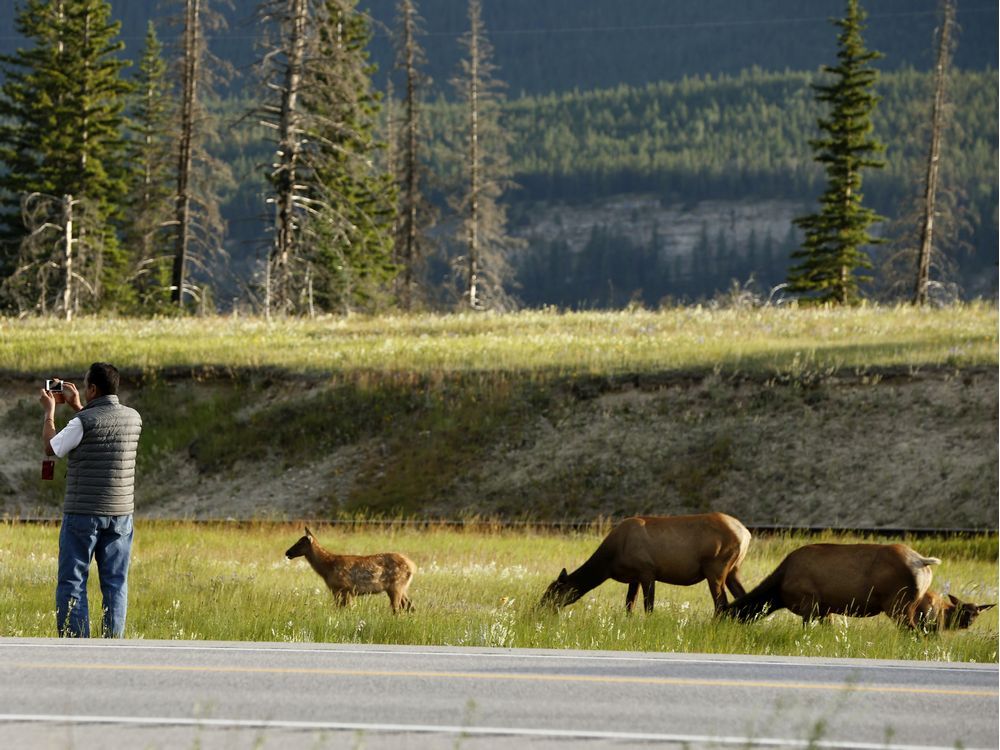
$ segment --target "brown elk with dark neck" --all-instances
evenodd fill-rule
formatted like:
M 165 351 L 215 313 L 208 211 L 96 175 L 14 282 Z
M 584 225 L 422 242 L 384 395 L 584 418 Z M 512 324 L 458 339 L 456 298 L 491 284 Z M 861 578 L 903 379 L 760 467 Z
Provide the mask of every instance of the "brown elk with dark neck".
M 738 572 L 749 547 L 751 534 L 738 519 L 721 513 L 678 516 L 639 516 L 626 519 L 612 529 L 589 559 L 571 574 L 563 570 L 542 596 L 542 605 L 560 607 L 573 603 L 608 579 L 627 584 L 626 610 L 631 613 L 641 586 L 646 613 L 654 609 L 655 582 L 686 586 L 706 580 L 717 612 L 727 605 L 726 587 L 736 598 L 746 593 L 738 578 Z
M 393 613 L 413 609 L 407 592 L 416 570 L 414 563 L 402 554 L 391 552 L 363 556 L 334 554 L 321 546 L 309 528 L 305 526 L 305 535 L 284 553 L 288 559 L 303 557 L 324 581 L 341 607 L 350 604 L 354 596 L 381 593 L 387 593 Z
M 908 546 L 900 544 L 824 544 L 805 545 L 792 552 L 755 588 L 729 605 L 723 612 L 742 621 L 751 621 L 785 608 L 802 618 L 804 623 L 833 614 L 867 617 L 884 613 L 902 626 L 915 629 L 922 627 L 922 622 L 938 616 L 932 612 L 936 600 L 927 594 L 932 580 L 931 567 L 941 562 L 938 558 L 924 557 Z M 945 624 L 948 618 L 942 615 Z

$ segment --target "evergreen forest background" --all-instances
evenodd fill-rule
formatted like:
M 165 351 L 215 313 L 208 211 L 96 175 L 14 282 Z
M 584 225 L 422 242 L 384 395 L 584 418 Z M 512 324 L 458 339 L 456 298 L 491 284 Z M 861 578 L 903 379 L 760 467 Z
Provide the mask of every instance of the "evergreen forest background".
M 512 293 L 523 305 L 598 308 L 707 299 L 754 281 L 763 294 L 785 279 L 790 254 L 801 239 L 791 220 L 813 209 L 824 179 L 808 145 L 821 112 L 810 86 L 836 54 L 836 35 L 828 19 L 843 12 L 841 0 L 708 0 L 676 3 L 651 0 L 504 0 L 484 3 L 483 18 L 500 79 L 507 85 L 501 120 L 510 137 L 511 174 L 517 187 L 504 193 L 512 233 L 525 241 L 513 258 Z M 937 245 L 952 261 L 944 279 L 953 297 L 997 297 L 997 108 L 998 4 L 969 0 L 958 3 L 959 32 L 950 92 L 954 115 L 944 143 L 942 183 L 951 200 L 944 204 L 960 215 Z M 890 241 L 873 254 L 877 270 L 890 251 L 920 190 L 931 96 L 937 2 L 930 0 L 867 0 L 867 46 L 882 53 L 874 134 L 886 145 L 886 169 L 866 174 L 865 201 L 888 220 L 877 229 Z M 212 269 L 217 307 L 239 305 L 269 249 L 265 168 L 274 152 L 255 120 L 245 116 L 259 102 L 251 73 L 262 32 L 247 2 L 220 9 L 228 23 L 210 34 L 210 49 L 237 72 L 210 103 L 215 131 L 208 149 L 233 175 L 219 186 L 227 256 Z M 460 61 L 459 37 L 467 28 L 466 4 L 452 0 L 422 0 L 429 148 L 429 192 L 442 217 L 435 231 L 443 238 L 451 233 L 446 205 L 455 170 L 454 137 L 462 116 L 448 83 Z M 384 93 L 393 72 L 396 0 L 362 0 L 358 6 L 370 14 L 375 86 Z M 155 4 L 112 1 L 113 16 L 122 22 L 123 57 L 137 62 L 149 20 L 169 47 L 175 33 L 163 20 L 166 12 Z M 6 54 L 18 46 L 13 3 L 0 4 L 0 40 Z M 447 241 L 429 260 L 424 273 L 431 288 L 448 275 Z M 867 294 L 884 299 L 899 291 L 886 271 L 877 275 Z

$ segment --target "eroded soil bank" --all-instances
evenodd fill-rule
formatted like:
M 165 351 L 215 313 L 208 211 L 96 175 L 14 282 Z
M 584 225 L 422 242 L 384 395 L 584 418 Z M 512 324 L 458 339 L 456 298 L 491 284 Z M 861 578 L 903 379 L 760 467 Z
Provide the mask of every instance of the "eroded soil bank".
M 669 373 L 615 378 L 525 379 L 491 374 L 429 379 L 405 376 L 316 381 L 249 375 L 218 377 L 172 377 L 128 383 L 121 398 L 144 413 L 144 426 L 136 513 L 149 517 L 267 519 L 326 518 L 356 514 L 455 518 L 472 515 L 509 519 L 588 520 L 597 517 L 725 510 L 752 525 L 997 529 L 998 503 L 998 379 L 995 367 L 971 369 L 887 370 L 781 380 L 702 373 Z M 63 486 L 61 468 L 54 483 L 38 479 L 40 414 L 32 381 L 1 382 L 0 456 L 0 516 L 58 516 Z

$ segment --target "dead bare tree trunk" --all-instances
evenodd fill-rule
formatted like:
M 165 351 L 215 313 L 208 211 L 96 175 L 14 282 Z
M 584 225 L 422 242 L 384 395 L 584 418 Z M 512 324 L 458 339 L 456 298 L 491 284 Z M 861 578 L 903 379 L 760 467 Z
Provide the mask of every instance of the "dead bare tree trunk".
M 921 222 L 920 241 L 913 304 L 920 306 L 927 304 L 933 241 L 936 196 L 939 180 L 941 143 L 945 121 L 944 112 L 946 100 L 947 77 L 952 51 L 951 37 L 955 16 L 957 0 L 941 0 L 942 22 L 939 32 L 937 59 L 934 78 L 935 82 L 930 143 L 927 163 Z
M 398 140 L 393 82 L 390 76 L 386 83 L 385 106 L 385 134 L 386 138 L 385 159 L 385 168 L 387 173 L 395 179 L 399 169 L 398 162 Z M 400 264 L 400 249 L 395 241 L 399 234 L 399 210 L 393 212 L 391 228 L 391 236 L 394 238 L 391 259 L 394 267 L 398 268 Z
M 194 124 L 200 50 L 200 0 L 186 0 L 182 49 L 183 54 L 181 84 L 182 88 L 176 202 L 176 231 L 175 252 L 172 275 L 172 290 L 171 301 L 183 308 L 186 267 L 190 248 L 191 226 L 191 179 L 193 166 Z
M 276 190 L 276 214 L 275 243 L 271 261 L 274 267 L 266 313 L 269 318 L 272 303 L 286 313 L 290 302 L 290 262 L 295 258 L 297 237 L 295 211 L 296 176 L 302 145 L 298 100 L 302 82 L 308 14 L 307 0 L 289 0 L 287 21 L 288 35 L 284 79 L 281 91 L 277 161 L 274 175 Z
M 73 265 L 73 234 L 72 195 L 65 195 L 63 199 L 64 221 L 64 258 L 65 286 L 63 292 L 63 302 L 65 321 L 70 321 L 72 317 L 72 293 Z
M 492 50 L 483 21 L 480 0 L 468 0 L 469 29 L 459 40 L 467 52 L 452 83 L 464 112 L 464 126 L 458 136 L 465 154 L 461 170 L 460 184 L 448 202 L 461 219 L 457 240 L 462 243 L 464 251 L 451 260 L 454 278 L 458 285 L 462 306 L 474 310 L 509 309 L 516 304 L 505 288 L 513 276 L 509 256 L 522 243 L 508 235 L 506 212 L 502 199 L 504 191 L 514 186 L 510 178 L 509 137 L 501 123 L 502 83 L 495 75 L 496 67 L 492 60 Z
M 419 181 L 419 126 L 416 24 L 416 10 L 411 0 L 402 0 L 400 7 L 402 18 L 402 65 L 404 72 L 406 88 L 404 107 L 405 112 L 402 166 L 401 247 L 399 253 L 399 260 L 402 266 L 402 281 L 400 287 L 400 305 L 405 310 L 411 310 L 414 299 L 414 269 L 418 252 L 418 206 L 421 200 Z
M 470 69 L 469 82 L 469 205 L 467 255 L 467 300 L 470 308 L 479 309 L 479 301 L 477 296 L 479 243 L 478 239 L 479 219 L 479 132 L 478 128 L 479 104 L 478 98 L 479 76 L 479 49 L 480 29 L 473 27 L 469 40 L 469 63 Z

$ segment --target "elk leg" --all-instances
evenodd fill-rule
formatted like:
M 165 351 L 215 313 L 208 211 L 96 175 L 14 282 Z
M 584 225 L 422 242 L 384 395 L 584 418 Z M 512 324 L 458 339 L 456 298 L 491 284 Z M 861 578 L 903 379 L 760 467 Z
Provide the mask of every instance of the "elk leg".
M 909 629 L 918 631 L 922 629 L 919 614 L 919 600 L 915 600 L 911 605 L 908 605 L 904 611 L 903 625 Z
M 729 604 L 725 592 L 726 581 L 730 573 L 729 563 L 725 563 L 714 561 L 702 568 L 702 572 L 709 587 L 713 602 L 715 611 L 717 614 Z
M 726 586 L 735 598 L 745 597 L 746 591 L 737 574 L 738 572 L 735 568 L 731 570 L 726 578 Z
M 922 595 L 915 587 L 909 586 L 905 591 L 900 594 L 899 599 L 896 604 L 897 612 L 895 619 L 904 627 L 914 630 L 919 629 L 917 618 L 917 612 Z
M 639 588 L 639 581 L 633 581 L 628 583 L 628 586 L 626 598 L 626 610 L 630 615 L 633 611 L 638 594 Z
M 655 584 L 655 580 L 641 583 L 644 601 L 644 609 L 646 613 L 652 613 L 654 608 Z
M 719 614 L 728 604 L 728 600 L 725 593 L 724 583 L 722 578 L 709 577 L 707 580 L 712 598 L 714 603 L 715 612 Z

